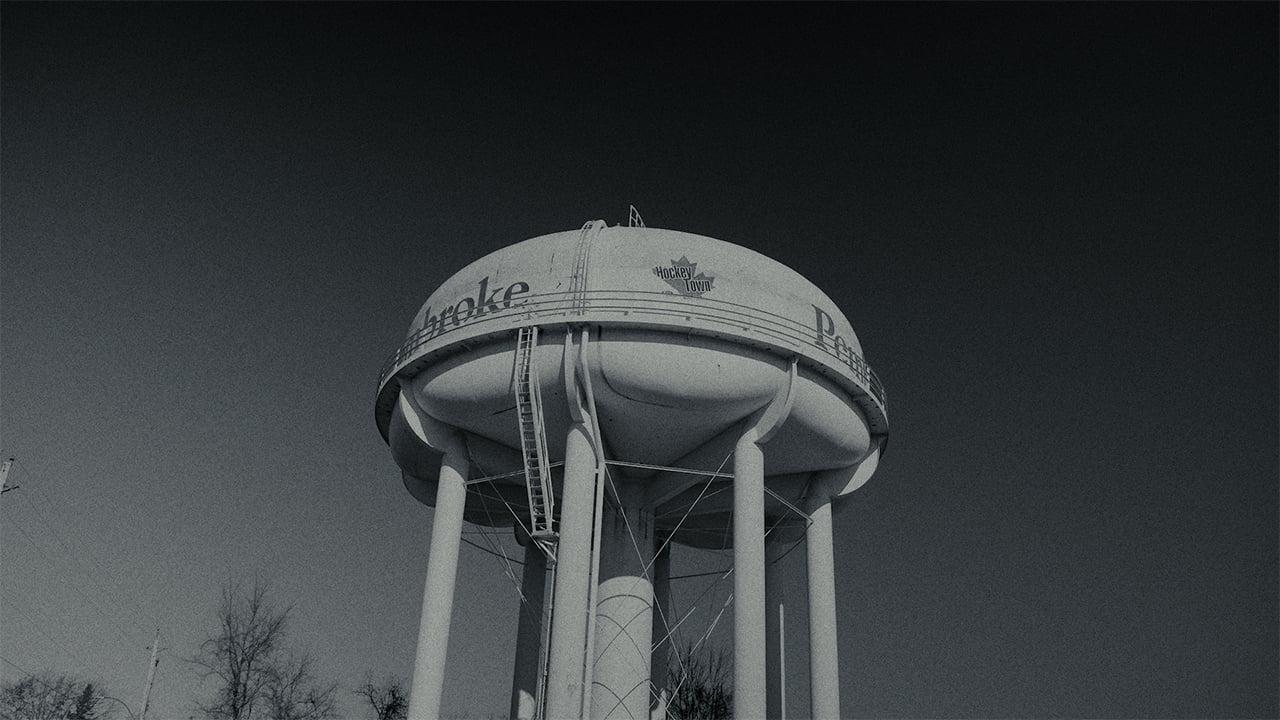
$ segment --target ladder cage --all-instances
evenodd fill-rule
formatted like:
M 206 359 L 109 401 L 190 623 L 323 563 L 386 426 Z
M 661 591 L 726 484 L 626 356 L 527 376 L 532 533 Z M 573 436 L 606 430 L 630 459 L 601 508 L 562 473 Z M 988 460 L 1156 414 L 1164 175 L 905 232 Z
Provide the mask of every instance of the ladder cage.
M 538 328 L 534 326 L 520 328 L 518 332 L 515 362 L 515 389 L 522 458 L 530 516 L 529 535 L 539 544 L 555 538 L 554 517 L 554 502 L 543 418 L 540 386 L 533 357 L 537 342 Z

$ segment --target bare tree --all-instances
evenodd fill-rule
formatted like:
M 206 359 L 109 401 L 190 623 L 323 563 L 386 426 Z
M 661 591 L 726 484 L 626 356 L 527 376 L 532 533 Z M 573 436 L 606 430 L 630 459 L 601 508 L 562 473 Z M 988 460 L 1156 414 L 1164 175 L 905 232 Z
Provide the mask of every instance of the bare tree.
M 666 711 L 669 720 L 729 720 L 732 716 L 733 695 L 731 685 L 732 664 L 723 650 L 685 645 L 674 650 L 676 661 L 669 667 L 667 685 L 674 690 Z
M 389 676 L 377 684 L 367 675 L 364 684 L 355 690 L 355 694 L 365 698 L 375 714 L 375 720 L 407 720 L 408 698 L 404 690 L 402 682 L 397 678 Z
M 46 671 L 26 676 L 19 680 L 5 683 L 0 689 L 0 720 L 103 720 L 106 715 L 98 706 L 104 697 L 93 683 L 79 681 L 67 676 Z
M 337 683 L 322 687 L 317 685 L 313 672 L 313 659 L 307 655 L 279 660 L 268 683 L 266 696 L 268 719 L 273 720 L 323 720 L 334 716 Z
M 211 701 L 197 703 L 197 710 L 210 720 L 320 720 L 333 717 L 336 686 L 318 687 L 313 674 L 313 662 L 309 656 L 290 657 L 283 647 L 291 607 L 280 608 L 267 601 L 265 585 L 257 582 L 247 591 L 238 583 L 229 583 L 224 589 L 218 612 L 219 626 L 217 633 L 205 641 L 190 662 L 197 666 L 202 680 L 214 679 L 217 686 Z

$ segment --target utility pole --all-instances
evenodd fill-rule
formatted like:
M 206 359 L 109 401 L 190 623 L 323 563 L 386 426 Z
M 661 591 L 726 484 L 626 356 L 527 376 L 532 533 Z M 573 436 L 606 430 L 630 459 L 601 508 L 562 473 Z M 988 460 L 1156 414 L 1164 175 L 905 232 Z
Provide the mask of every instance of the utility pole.
M 12 457 L 5 460 L 0 465 L 0 496 L 12 490 L 16 490 L 19 486 L 8 487 L 6 483 L 9 473 L 16 460 Z
M 0 464 L 0 495 L 11 490 L 17 490 L 20 486 L 9 487 L 5 484 L 12 465 L 16 462 L 15 458 L 10 457 Z
M 158 656 L 160 637 L 160 630 L 157 628 L 151 649 L 151 653 L 144 692 L 139 713 L 137 720 L 145 720 L 146 716 L 156 668 L 158 664 Z

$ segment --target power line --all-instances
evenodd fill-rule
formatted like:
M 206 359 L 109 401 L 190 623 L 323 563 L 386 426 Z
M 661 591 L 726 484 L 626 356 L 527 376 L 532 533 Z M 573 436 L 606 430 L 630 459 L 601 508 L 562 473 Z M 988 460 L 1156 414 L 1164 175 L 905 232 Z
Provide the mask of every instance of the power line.
M 81 575 L 85 576 L 106 596 L 119 598 L 121 594 L 118 586 L 113 594 L 98 580 L 102 576 L 110 575 L 94 557 L 89 552 L 76 552 L 71 549 L 68 544 L 40 508 L 28 499 L 26 503 L 37 515 L 43 524 L 53 535 L 67 556 L 78 558 L 82 557 L 86 558 L 103 575 L 99 576 L 84 572 L 83 568 L 78 568 Z M 149 632 L 139 621 L 144 619 L 137 615 L 136 608 L 129 620 L 139 632 L 145 634 Z M 38 481 L 34 486 L 39 490 L 34 493 L 48 508 L 48 502 L 43 496 L 43 490 L 47 485 Z M 22 466 L 25 472 L 32 472 L 24 462 Z M 117 607 L 121 607 L 121 603 L 114 603 Z M 33 488 L 29 482 L 28 489 Z
M 54 649 L 53 656 L 58 656 L 71 661 L 68 666 L 81 670 L 85 670 L 82 658 L 63 643 L 53 637 L 38 621 L 25 611 L 7 594 L 0 592 L 3 596 L 6 610 L 12 610 L 16 612 L 35 630 L 47 640 Z M 33 609 L 33 614 L 37 614 Z
M 35 629 L 47 639 L 50 643 L 56 647 L 60 646 L 60 643 L 56 640 L 36 621 L 16 604 L 8 594 L 0 590 L 0 596 L 3 596 L 6 608 L 14 610 L 28 622 L 29 626 Z
M 32 673 L 22 667 L 2 656 L 0 656 L 0 660 L 23 673 L 25 675 L 32 675 Z
M 120 627 L 118 621 L 110 619 L 102 608 L 81 590 L 79 586 L 73 583 L 71 586 L 75 592 L 99 613 L 111 626 L 128 646 L 133 646 L 136 641 L 128 638 Z M 54 563 L 40 546 L 34 541 L 24 527 L 14 519 L 13 524 L 28 542 L 43 558 L 50 568 L 54 567 Z

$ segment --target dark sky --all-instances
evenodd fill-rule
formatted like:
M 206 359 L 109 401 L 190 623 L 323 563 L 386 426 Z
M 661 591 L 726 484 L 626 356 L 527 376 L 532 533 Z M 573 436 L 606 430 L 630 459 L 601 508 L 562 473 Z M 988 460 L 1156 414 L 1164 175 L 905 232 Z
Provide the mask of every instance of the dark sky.
M 353 687 L 366 672 L 410 674 L 431 512 L 409 498 L 372 420 L 376 373 L 426 296 L 455 270 L 497 247 L 599 218 L 622 223 L 632 202 L 650 225 L 697 232 L 748 246 L 788 264 L 823 288 L 847 314 L 890 395 L 891 444 L 874 480 L 838 507 L 836 522 L 844 714 L 850 717 L 1274 717 L 1278 716 L 1278 279 L 1277 4 L 538 6 L 4 4 L 0 11 L 1 452 L 20 459 L 2 506 L 2 678 L 45 667 L 96 678 L 136 707 L 153 626 L 166 633 L 154 707 L 163 718 L 185 718 L 200 687 L 189 664 L 227 578 L 268 578 L 279 601 L 294 603 L 293 643 L 314 651 L 326 676 Z M 495 558 L 464 548 L 445 709 L 475 718 L 505 712 L 517 601 Z M 802 623 L 792 628 L 793 708 L 807 702 Z M 675 569 L 720 562 L 688 554 Z

